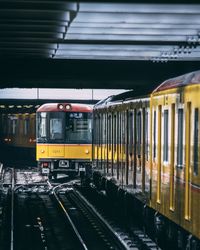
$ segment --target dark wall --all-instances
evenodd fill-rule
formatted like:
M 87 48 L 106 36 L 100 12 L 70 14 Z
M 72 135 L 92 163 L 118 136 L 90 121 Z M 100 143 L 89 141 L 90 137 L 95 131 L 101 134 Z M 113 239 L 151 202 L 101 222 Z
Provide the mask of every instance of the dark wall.
M 200 62 L 180 62 L 154 63 L 150 61 L 105 61 L 73 60 L 62 60 L 50 59 L 36 60 L 8 59 L 0 61 L 1 66 L 0 69 L 0 88 L 11 87 L 24 87 L 28 88 L 32 87 L 49 88 L 100 88 L 104 89 L 109 88 L 121 88 L 132 89 L 144 87 L 151 90 L 152 89 L 163 81 L 176 76 L 200 69 Z

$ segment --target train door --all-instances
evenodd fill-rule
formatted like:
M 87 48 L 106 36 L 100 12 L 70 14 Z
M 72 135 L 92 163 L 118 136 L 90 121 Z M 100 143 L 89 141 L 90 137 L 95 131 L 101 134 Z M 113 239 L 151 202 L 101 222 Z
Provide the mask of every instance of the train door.
M 186 116 L 185 135 L 185 140 L 186 138 L 185 145 L 186 162 L 185 175 L 185 198 L 184 215 L 186 220 L 190 220 L 191 216 L 191 172 L 190 161 L 191 143 L 191 102 L 187 102 L 186 109 Z
M 171 128 L 170 126 L 171 133 L 171 137 L 170 156 L 170 210 L 173 211 L 174 211 L 175 207 L 175 185 L 174 181 L 175 171 L 174 172 L 175 164 L 175 159 L 174 155 L 175 151 L 175 104 L 171 104 Z
M 146 125 L 147 127 L 146 120 L 146 108 L 144 107 L 137 111 L 136 122 L 136 154 L 137 160 L 136 177 L 137 187 L 143 194 L 145 191 L 145 185 L 146 175 L 145 171 L 146 157 L 145 151 L 146 145 L 146 139 L 147 141 L 146 134 Z
M 97 160 L 98 168 L 102 169 L 101 170 L 103 169 L 102 160 L 102 142 L 103 138 L 101 137 L 103 137 L 102 124 L 103 120 L 102 122 L 102 115 L 103 114 L 99 113 L 98 118 L 99 137 L 98 144 L 98 151 L 97 155 L 98 161 Z
M 142 190 L 142 160 L 141 162 L 142 156 L 142 111 L 140 110 L 137 111 L 136 120 L 136 160 L 137 164 L 136 169 L 136 185 L 137 189 Z
M 93 126 L 92 147 L 92 161 L 96 164 L 94 165 L 98 168 L 99 167 L 98 164 L 98 152 L 99 144 L 98 146 L 99 138 L 99 117 L 97 113 L 95 113 L 94 116 Z
M 118 117 L 119 121 L 118 126 L 118 136 L 119 134 L 118 141 L 118 170 L 117 168 L 118 172 L 118 178 L 120 182 L 121 180 L 122 164 L 122 112 L 119 112 L 119 116 Z
M 112 113 L 108 113 L 107 122 L 107 132 L 108 130 L 107 135 L 107 160 L 108 172 L 111 176 L 112 174 Z
M 126 112 L 124 111 L 122 111 L 121 114 L 121 184 L 123 187 L 125 183 L 126 185 L 126 174 L 125 176 L 126 172 L 125 164 L 126 154 L 126 146 L 125 141 L 126 143 L 125 134 L 125 123 L 126 121 L 125 116 Z
M 133 187 L 133 177 L 134 159 L 134 114 L 133 110 L 130 110 L 127 115 L 128 123 L 128 136 L 127 140 L 128 142 L 127 146 L 128 162 L 127 161 L 128 167 L 128 185 L 132 187 Z
M 117 113 L 113 113 L 113 118 L 112 116 L 113 121 L 112 134 L 112 163 L 113 167 L 112 170 L 113 168 L 112 172 L 113 171 L 112 175 L 116 178 L 117 178 L 117 132 L 118 134 L 117 129 Z
M 106 116 L 105 121 L 106 125 L 105 123 L 106 129 L 106 134 L 105 149 L 105 158 L 106 172 L 108 175 L 109 171 L 109 133 L 110 135 L 109 126 L 109 114 L 110 113 L 106 112 Z
M 103 122 L 102 124 L 103 128 L 102 126 L 103 131 L 103 135 L 102 148 L 102 155 L 103 153 L 102 157 L 103 169 L 105 175 L 107 171 L 106 164 L 106 153 L 107 155 L 106 148 L 106 138 L 107 140 L 106 135 L 107 135 L 106 124 L 107 124 L 106 113 L 103 113 Z
M 124 120 L 125 124 L 125 181 L 126 185 L 128 185 L 128 181 L 129 169 L 129 113 L 128 108 L 125 112 L 125 122 Z
M 114 148 L 113 144 L 114 140 L 114 115 L 112 111 L 111 116 L 111 139 L 110 143 L 111 159 L 111 174 L 113 177 L 114 163 Z
M 117 128 L 116 139 L 117 149 L 116 147 L 117 163 L 117 179 L 119 179 L 120 161 L 120 151 L 121 147 L 120 143 L 121 141 L 120 139 L 121 131 L 120 127 L 121 129 L 121 119 L 120 121 L 121 117 L 120 112 L 117 112 Z
M 146 108 L 145 111 L 145 129 L 144 127 L 145 133 L 145 144 L 144 148 L 145 152 L 145 159 L 144 157 L 145 165 L 145 190 L 143 191 L 148 192 L 149 192 L 150 188 L 150 159 L 149 155 L 150 141 L 150 127 L 149 129 L 150 120 L 149 122 L 150 117 L 150 113 L 148 108 Z
M 162 111 L 162 107 L 160 104 L 158 107 L 158 123 L 157 140 L 158 144 L 157 149 L 157 196 L 156 200 L 157 198 L 157 203 L 161 203 L 161 174 L 162 176 L 161 169 L 162 171 L 161 164 L 161 133 L 162 135 L 161 126 Z
M 142 191 L 144 194 L 145 190 L 145 178 L 146 180 L 145 171 L 145 166 L 146 162 L 145 153 L 145 145 L 146 137 L 145 139 L 146 135 L 145 133 L 146 131 L 146 109 L 144 108 L 142 108 L 142 118 L 141 135 L 141 169 L 142 173 L 141 171 L 142 177 L 141 175 L 142 181 Z
M 137 135 L 136 127 L 136 123 L 137 111 L 138 110 L 134 109 L 134 118 L 133 122 L 134 130 L 134 135 L 133 150 L 133 187 L 135 190 L 136 186 L 136 179 L 137 163 L 137 159 L 136 154 L 137 156 L 136 145 L 136 133 Z

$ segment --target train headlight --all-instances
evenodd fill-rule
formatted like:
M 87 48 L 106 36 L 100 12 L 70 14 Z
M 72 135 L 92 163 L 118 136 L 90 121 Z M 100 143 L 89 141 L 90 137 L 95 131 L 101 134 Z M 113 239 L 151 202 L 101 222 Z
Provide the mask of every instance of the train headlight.
M 64 109 L 64 106 L 61 104 L 59 104 L 58 107 L 61 111 L 62 110 Z
M 71 106 L 72 105 L 68 104 L 65 106 L 66 110 L 70 110 L 71 108 Z
M 89 150 L 87 148 L 85 151 L 86 154 L 89 154 Z

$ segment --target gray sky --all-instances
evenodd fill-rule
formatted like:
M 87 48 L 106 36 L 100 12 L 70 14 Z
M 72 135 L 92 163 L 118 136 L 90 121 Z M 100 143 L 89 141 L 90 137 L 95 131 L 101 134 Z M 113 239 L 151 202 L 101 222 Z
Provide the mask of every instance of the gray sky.
M 74 100 L 78 99 L 80 100 L 89 99 L 100 100 L 105 98 L 111 95 L 115 95 L 126 91 L 128 90 L 122 89 L 105 89 L 107 90 L 101 89 L 35 89 L 24 89 L 14 88 L 10 89 L 6 88 L 7 89 L 0 89 L 0 99 L 5 99 L 3 98 L 10 99 L 37 99 L 39 96 L 39 99 L 69 99 Z

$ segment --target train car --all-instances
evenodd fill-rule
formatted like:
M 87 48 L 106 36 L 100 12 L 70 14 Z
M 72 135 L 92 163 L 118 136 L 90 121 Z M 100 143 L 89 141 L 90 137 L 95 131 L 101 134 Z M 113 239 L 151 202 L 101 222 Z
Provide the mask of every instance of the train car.
M 58 103 L 49 103 L 41 106 L 36 113 L 36 131 L 37 137 L 36 152 L 38 165 L 43 174 L 48 174 L 51 179 L 53 175 L 56 179 L 57 173 L 65 173 L 68 175 L 76 175 L 81 172 L 86 174 L 90 171 L 91 167 L 92 143 L 92 108 L 88 105 L 80 104 Z
M 104 188 L 108 195 L 123 189 L 125 202 L 131 210 L 125 213 L 131 217 L 135 214 L 134 221 L 138 218 L 143 221 L 147 231 L 153 231 L 152 237 L 156 237 L 158 241 L 162 239 L 169 239 L 169 245 L 175 249 L 199 249 L 200 245 L 200 215 L 199 217 L 200 203 L 199 152 L 200 140 L 199 140 L 200 84 L 200 71 L 197 71 L 165 81 L 152 94 L 141 98 L 132 96 L 128 98 L 111 98 L 104 102 L 97 104 L 94 108 L 94 137 L 93 154 L 94 172 L 93 177 L 94 181 L 99 188 Z M 161 246 L 165 240 L 162 240 Z
M 200 230 L 200 218 L 199 214 L 200 206 L 200 188 L 199 165 L 199 150 L 200 142 L 199 137 L 200 87 L 200 71 L 196 71 L 182 76 L 167 80 L 154 91 L 151 96 L 152 135 L 151 144 L 151 174 L 152 184 L 150 206 L 159 212 L 161 221 L 165 222 L 166 218 L 178 225 L 177 229 L 181 238 L 185 239 L 185 235 L 190 241 L 187 243 L 191 250 L 198 245 L 199 248 Z M 172 223 L 165 223 L 168 231 L 174 230 Z M 187 233 L 181 232 L 181 228 L 185 229 Z
M 136 189 L 142 191 L 137 194 L 145 194 L 149 187 L 149 182 L 144 180 L 141 176 L 146 176 L 145 180 L 149 180 L 149 169 L 145 170 L 145 166 L 149 166 L 149 160 L 148 153 L 150 144 L 148 127 L 150 114 L 149 103 L 149 96 L 133 98 L 130 101 L 129 98 L 123 100 L 124 97 L 121 95 L 122 100 L 118 100 L 118 98 L 111 98 L 105 102 L 95 105 L 94 110 L 94 121 L 93 162 L 94 168 L 100 169 L 108 178 L 114 178 L 119 186 L 125 187 L 129 189 Z
M 1 145 L 5 152 L 4 156 L 7 154 L 13 154 L 13 156 L 11 157 L 23 158 L 23 156 L 32 157 L 32 159 L 34 159 L 35 151 L 36 140 L 35 139 L 35 113 L 2 113 L 0 116 L 1 122 L 0 120 L 1 132 Z M 10 155 L 7 156 L 10 158 Z

